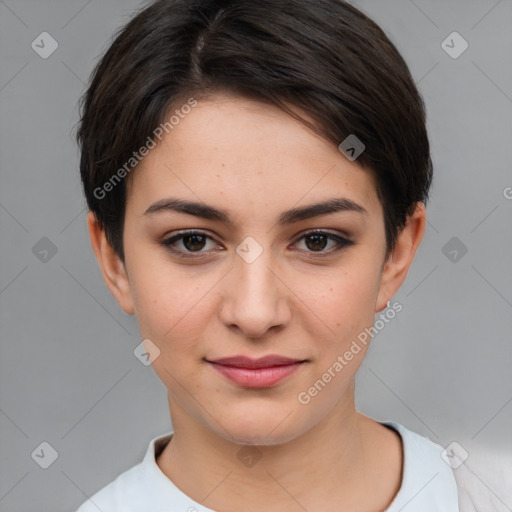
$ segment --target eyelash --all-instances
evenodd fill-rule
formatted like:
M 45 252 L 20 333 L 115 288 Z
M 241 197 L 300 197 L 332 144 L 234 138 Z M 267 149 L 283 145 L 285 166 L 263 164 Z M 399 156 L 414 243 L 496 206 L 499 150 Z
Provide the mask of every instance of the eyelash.
M 188 231 L 182 231 L 175 235 L 161 242 L 161 243 L 168 251 L 181 258 L 191 258 L 198 259 L 205 256 L 208 256 L 209 252 L 207 251 L 187 251 L 177 250 L 172 247 L 175 243 L 189 236 L 198 235 L 214 241 L 212 237 L 201 231 L 193 230 Z M 349 246 L 354 245 L 354 242 L 344 237 L 320 230 L 313 230 L 304 234 L 293 243 L 296 243 L 308 237 L 308 236 L 319 235 L 326 236 L 329 240 L 334 240 L 337 244 L 336 248 L 326 251 L 304 251 L 313 257 L 325 257 L 338 252 Z

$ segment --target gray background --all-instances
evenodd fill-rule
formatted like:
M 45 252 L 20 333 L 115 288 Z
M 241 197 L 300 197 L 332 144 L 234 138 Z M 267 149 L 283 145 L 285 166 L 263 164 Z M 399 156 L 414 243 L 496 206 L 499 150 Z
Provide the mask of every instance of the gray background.
M 57 512 L 74 510 L 90 495 L 142 459 L 151 438 L 171 430 L 165 390 L 153 371 L 134 358 L 133 349 L 141 342 L 135 318 L 124 314 L 105 286 L 87 237 L 85 205 L 78 176 L 78 152 L 73 139 L 78 118 L 77 102 L 94 65 L 116 29 L 142 4 L 134 0 L 0 0 L 0 158 L 2 186 L 0 190 L 1 267 L 0 272 L 0 333 L 0 512 Z M 512 380 L 512 270 L 512 172 L 510 151 L 512 140 L 512 0 L 448 1 L 434 0 L 352 1 L 381 25 L 403 54 L 426 102 L 435 174 L 425 238 L 407 280 L 395 298 L 405 308 L 376 338 L 358 377 L 358 407 L 378 420 L 395 420 L 445 446 L 455 440 L 470 453 L 466 464 L 478 485 L 496 498 L 495 510 L 512 510 L 512 490 L 502 483 L 505 467 L 512 475 Z M 58 452 L 58 459 L 47 469 L 42 469 L 30 455 L 45 440 Z M 455 30 L 470 44 L 457 60 L 449 56 L 440 45 Z M 30 45 L 45 30 L 60 46 L 48 59 L 41 58 Z

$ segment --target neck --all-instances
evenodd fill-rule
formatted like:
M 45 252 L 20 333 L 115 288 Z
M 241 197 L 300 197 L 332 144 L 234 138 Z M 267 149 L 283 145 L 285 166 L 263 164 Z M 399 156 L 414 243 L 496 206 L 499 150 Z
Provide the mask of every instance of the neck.
M 307 509 L 316 510 L 325 506 L 327 496 L 342 499 L 345 504 L 360 504 L 360 497 L 364 496 L 378 456 L 383 454 L 376 450 L 375 426 L 388 430 L 356 412 L 352 393 L 350 399 L 340 401 L 324 419 L 306 432 L 283 444 L 267 446 L 243 446 L 220 436 L 190 416 L 169 396 L 169 403 L 173 421 L 174 433 L 172 440 L 158 458 L 157 463 L 161 469 L 183 492 L 208 508 L 227 510 L 251 510 L 247 505 L 254 506 L 254 510 L 300 510 L 300 504 Z M 393 489 L 385 488 L 386 498 L 378 503 L 387 505 L 398 489 L 400 482 L 393 474 Z

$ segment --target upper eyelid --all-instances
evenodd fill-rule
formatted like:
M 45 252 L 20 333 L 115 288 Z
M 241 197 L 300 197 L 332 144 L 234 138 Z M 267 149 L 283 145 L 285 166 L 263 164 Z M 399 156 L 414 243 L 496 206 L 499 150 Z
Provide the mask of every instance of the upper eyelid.
M 327 228 L 311 228 L 301 232 L 297 235 L 298 239 L 305 236 L 309 234 L 316 234 L 314 233 L 325 234 L 335 236 L 342 238 L 350 239 L 351 237 L 349 234 L 341 232 L 333 232 Z M 163 237 L 164 240 L 172 239 L 177 237 L 197 234 L 214 239 L 217 238 L 209 232 L 204 230 L 190 228 L 192 229 L 179 230 L 175 233 L 171 235 Z
M 319 228 L 313 228 L 302 232 L 297 235 L 293 243 L 297 242 L 308 235 L 320 234 L 329 236 L 333 239 L 341 239 L 346 245 L 354 243 L 349 235 L 342 233 L 333 233 L 327 229 Z M 175 243 L 183 239 L 184 237 L 196 234 L 206 237 L 217 243 L 214 236 L 210 235 L 208 231 L 204 231 L 199 229 L 190 229 L 188 230 L 181 230 L 174 234 L 168 237 L 164 237 L 163 242 L 164 244 L 172 239 L 174 244 Z M 194 252 L 198 254 L 209 251 L 187 251 L 187 253 L 193 254 Z M 166 245 L 171 245 L 170 243 Z
M 172 235 L 164 236 L 162 240 L 165 242 L 174 239 L 178 241 L 187 236 L 198 235 L 203 236 L 212 240 L 218 243 L 215 236 L 214 236 L 207 231 L 200 230 L 194 229 L 188 230 L 180 230 Z

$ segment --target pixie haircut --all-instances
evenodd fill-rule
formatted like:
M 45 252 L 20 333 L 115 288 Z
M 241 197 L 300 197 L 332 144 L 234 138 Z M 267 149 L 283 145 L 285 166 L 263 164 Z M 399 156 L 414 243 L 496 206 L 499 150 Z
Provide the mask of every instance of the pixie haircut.
M 77 141 L 81 149 L 80 172 L 88 207 L 94 214 L 114 251 L 124 263 L 123 232 L 126 202 L 126 179 L 133 177 L 125 163 L 133 160 L 134 152 L 155 143 L 155 129 L 166 122 L 173 111 L 191 100 L 209 100 L 219 93 L 227 93 L 277 106 L 337 146 L 352 134 L 363 142 L 366 150 L 356 159 L 358 164 L 372 173 L 384 214 L 387 256 L 394 247 L 399 233 L 419 202 L 426 204 L 432 179 L 432 169 L 424 103 L 406 64 L 395 46 L 374 22 L 353 6 L 341 0 L 158 0 L 145 7 L 115 35 L 113 42 L 94 69 L 89 86 L 81 99 Z

